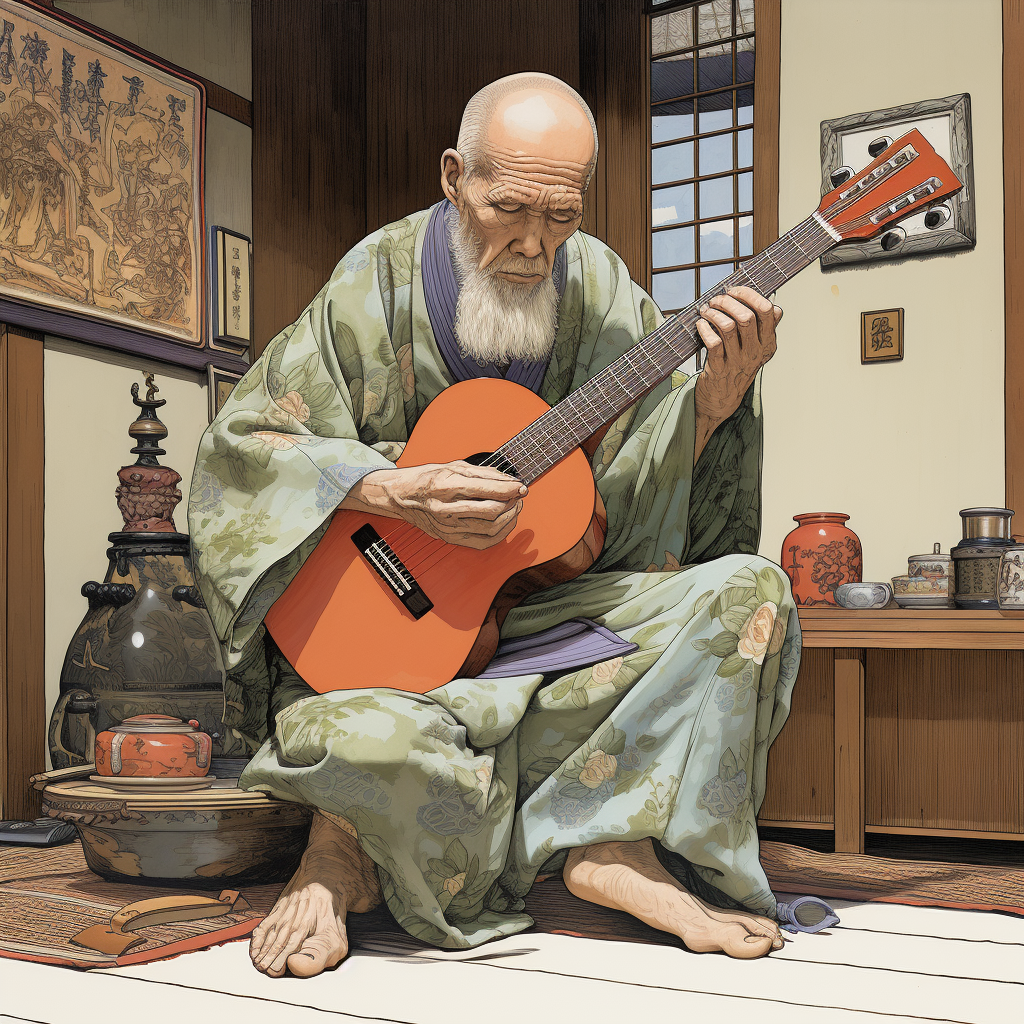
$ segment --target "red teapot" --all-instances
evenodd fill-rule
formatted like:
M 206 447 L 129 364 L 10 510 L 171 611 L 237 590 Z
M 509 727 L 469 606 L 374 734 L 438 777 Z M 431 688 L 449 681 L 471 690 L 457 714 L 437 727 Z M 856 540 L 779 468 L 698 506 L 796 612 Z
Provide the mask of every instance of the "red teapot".
M 186 721 L 166 715 L 146 714 L 131 717 L 95 737 L 95 764 L 98 775 L 118 777 L 185 778 L 207 776 L 211 762 L 212 740 L 195 719 Z

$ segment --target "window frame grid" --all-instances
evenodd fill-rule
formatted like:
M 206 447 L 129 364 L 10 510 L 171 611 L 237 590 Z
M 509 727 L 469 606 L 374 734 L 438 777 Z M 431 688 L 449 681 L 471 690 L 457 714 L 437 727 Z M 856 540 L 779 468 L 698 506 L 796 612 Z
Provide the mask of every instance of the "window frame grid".
M 730 36 L 699 42 L 697 11 L 707 0 L 689 0 L 679 4 L 648 5 L 646 11 L 649 18 L 685 11 L 690 12 L 692 44 L 654 56 L 651 46 L 650 65 L 678 55 L 694 53 L 693 92 L 651 102 L 650 118 L 657 116 L 657 108 L 688 100 L 692 103 L 693 134 L 651 142 L 651 121 L 648 122 L 648 142 L 649 180 L 653 179 L 653 150 L 680 143 L 693 142 L 693 173 L 691 177 L 652 184 L 650 188 L 652 201 L 656 190 L 693 184 L 693 218 L 682 222 L 651 227 L 649 241 L 652 292 L 656 275 L 693 270 L 694 300 L 701 294 L 701 270 L 728 267 L 730 271 L 738 269 L 740 262 L 751 257 L 740 255 L 740 219 L 750 217 L 753 230 L 753 183 L 752 181 L 750 210 L 739 210 L 739 183 L 741 173 L 753 173 L 753 158 L 749 166 L 738 167 L 738 143 L 740 131 L 754 129 L 754 117 L 748 124 L 740 125 L 738 119 L 740 89 L 754 89 L 754 81 L 737 82 L 738 41 L 755 38 L 755 32 L 736 32 L 739 0 L 732 0 L 730 7 Z M 693 228 L 694 262 L 661 267 L 654 267 L 654 234 L 684 227 Z M 727 86 L 698 91 L 700 50 L 727 44 L 731 48 L 732 83 Z M 732 221 L 733 258 L 701 261 L 700 225 L 725 220 Z M 732 214 L 700 216 L 700 182 L 732 177 Z M 719 137 L 732 134 L 732 169 L 700 176 L 700 143 L 702 139 Z M 700 112 L 697 108 L 699 98 L 731 92 L 731 126 L 702 133 L 699 128 Z M 661 310 L 668 317 L 686 306 Z

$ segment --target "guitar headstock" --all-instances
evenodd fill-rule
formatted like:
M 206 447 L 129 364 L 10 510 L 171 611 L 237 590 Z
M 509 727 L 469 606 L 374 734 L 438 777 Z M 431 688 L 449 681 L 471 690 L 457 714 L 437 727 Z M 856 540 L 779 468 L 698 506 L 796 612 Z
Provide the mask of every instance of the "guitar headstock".
M 915 128 L 895 141 L 876 156 L 873 162 L 844 181 L 822 198 L 817 212 L 845 241 L 870 238 L 884 233 L 897 222 L 922 209 L 938 204 L 961 189 L 963 184 L 920 132 Z

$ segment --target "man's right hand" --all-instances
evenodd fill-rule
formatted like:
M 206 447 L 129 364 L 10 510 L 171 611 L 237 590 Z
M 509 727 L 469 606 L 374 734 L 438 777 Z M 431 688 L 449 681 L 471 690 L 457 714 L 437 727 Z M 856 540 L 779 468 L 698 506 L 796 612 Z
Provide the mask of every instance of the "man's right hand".
M 518 480 L 492 468 L 457 462 L 380 470 L 367 474 L 351 489 L 340 508 L 402 519 L 441 541 L 484 550 L 504 539 L 514 527 L 528 488 Z

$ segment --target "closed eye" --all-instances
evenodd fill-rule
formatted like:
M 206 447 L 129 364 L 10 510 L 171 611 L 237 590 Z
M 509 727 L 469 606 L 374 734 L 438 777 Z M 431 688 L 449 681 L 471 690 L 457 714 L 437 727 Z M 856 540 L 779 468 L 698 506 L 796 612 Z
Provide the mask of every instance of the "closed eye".
M 503 212 L 512 214 L 520 212 L 523 208 L 522 204 L 506 203 L 494 203 L 493 207 Z

